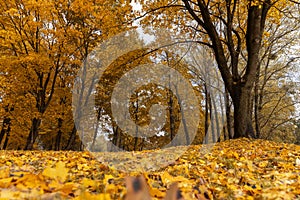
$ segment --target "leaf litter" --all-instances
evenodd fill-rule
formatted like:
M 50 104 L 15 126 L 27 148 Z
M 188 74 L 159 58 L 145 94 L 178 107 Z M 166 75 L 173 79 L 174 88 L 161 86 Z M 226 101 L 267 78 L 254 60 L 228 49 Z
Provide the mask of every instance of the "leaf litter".
M 181 156 L 175 160 L 168 159 L 178 152 L 175 151 L 183 147 L 175 147 L 164 149 L 159 152 L 151 150 L 136 152 L 99 153 L 62 151 L 0 151 L 0 199 L 39 199 L 43 200 L 58 199 L 72 199 L 76 200 L 91 199 L 98 199 L 103 200 L 124 198 L 126 191 L 124 180 L 126 176 L 133 176 L 144 175 L 150 187 L 150 193 L 153 199 L 163 199 L 167 189 L 173 182 L 177 182 L 182 194 L 186 200 L 193 199 L 200 195 L 205 199 L 300 199 L 300 146 L 292 144 L 279 143 L 263 140 L 254 140 L 243 138 L 234 140 L 230 140 L 213 145 L 193 145 Z M 166 166 L 154 171 L 150 170 L 165 161 Z M 141 164 L 136 167 L 135 160 L 139 160 Z

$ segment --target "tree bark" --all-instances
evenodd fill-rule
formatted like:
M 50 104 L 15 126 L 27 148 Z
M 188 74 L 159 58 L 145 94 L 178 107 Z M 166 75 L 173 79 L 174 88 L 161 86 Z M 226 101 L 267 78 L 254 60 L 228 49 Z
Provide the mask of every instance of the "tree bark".
M 230 125 L 232 125 L 231 110 L 230 98 L 228 92 L 226 88 L 225 90 L 225 101 L 226 117 L 226 123 L 228 135 L 228 138 L 231 139 L 233 138 L 232 130 L 232 126 Z
M 211 92 L 208 99 L 208 104 L 210 112 L 209 114 L 210 118 L 210 125 L 212 138 L 212 142 L 215 143 L 216 141 L 215 131 L 214 118 L 215 116 L 213 114 L 212 102 L 212 98 L 211 94 L 212 96 Z
M 205 82 L 204 84 L 205 100 L 205 144 L 208 144 L 208 137 L 207 133 L 208 135 L 209 125 L 210 116 L 209 113 L 209 103 L 208 105 L 209 101 L 210 97 L 209 98 L 209 93 L 207 88 L 207 84 Z
M 10 118 L 5 116 L 3 122 L 2 128 L 0 134 L 0 149 L 4 149 L 6 149 L 8 142 L 10 134 L 10 130 L 11 120 Z M 2 148 L 1 147 L 2 142 L 3 138 L 5 138 L 4 143 Z
M 99 128 L 99 124 L 101 116 L 102 110 L 102 108 L 98 108 L 97 111 L 97 120 L 96 127 L 94 132 L 93 139 L 91 147 L 91 151 L 95 151 L 95 145 L 96 141 Z
M 135 131 L 134 144 L 134 150 L 135 152 L 138 148 L 139 132 L 138 120 L 140 119 L 138 119 L 139 105 L 138 92 L 136 92 L 136 101 L 135 116 L 135 124 L 136 122 L 135 129 L 136 127 Z
M 219 95 L 220 106 L 221 112 L 221 117 L 222 129 L 224 140 L 224 141 L 227 140 L 226 131 L 225 117 L 223 116 L 225 116 L 224 112 L 225 108 L 224 110 L 224 104 L 222 100 L 223 96 L 224 98 L 224 93 L 223 95 Z M 221 141 L 219 137 L 218 142 L 219 142 Z
M 216 134 L 217 137 L 215 138 L 215 142 L 219 140 L 220 136 L 220 126 L 219 122 L 220 118 L 219 120 L 219 115 L 217 109 L 216 101 L 214 96 L 212 94 L 211 98 L 212 96 L 211 101 L 212 99 L 212 104 L 214 111 L 214 117 L 216 125 L 216 132 L 217 136 Z
M 118 126 L 116 125 L 114 126 L 113 124 L 113 136 L 111 146 L 111 151 L 117 151 L 118 143 L 119 139 L 121 136 L 121 134 Z
M 181 119 L 181 121 L 183 125 L 185 136 L 186 143 L 184 144 L 188 145 L 191 144 L 190 134 L 189 133 L 186 120 L 185 116 L 184 109 L 180 109 Z M 178 102 L 180 106 L 182 105 L 182 101 L 179 94 L 177 86 L 175 85 L 176 94 L 178 101 Z M 176 146 L 178 144 L 177 142 Z M 180 144 L 182 144 L 181 142 Z
M 259 68 L 256 76 L 254 91 L 254 113 L 255 125 L 256 137 L 259 138 L 260 138 L 260 126 L 259 117 L 260 119 L 259 115 L 260 111 L 259 106 L 260 108 L 259 103 L 259 82 L 260 70 Z
M 10 125 L 7 130 L 7 132 L 3 147 L 3 151 L 4 150 L 7 148 L 8 142 L 10 135 Z
M 10 123 L 10 118 L 9 118 L 5 116 L 3 122 L 1 131 L 0 136 L 0 144 L 1 144 L 4 137 L 7 132 L 8 126 Z
M 69 150 L 73 149 L 75 143 L 76 135 L 77 131 L 76 126 L 74 123 L 73 127 L 70 137 L 69 136 L 67 147 L 66 145 L 65 150 Z
M 58 151 L 60 150 L 61 141 L 62 133 L 61 129 L 63 121 L 63 120 L 62 118 L 58 118 L 58 130 L 55 142 L 55 150 Z
M 237 86 L 236 90 L 236 96 L 235 94 L 233 98 L 234 110 L 234 129 L 235 131 L 234 138 L 247 137 L 255 138 L 254 129 L 253 131 L 251 115 L 252 110 L 251 103 L 251 94 L 252 88 L 243 87 L 241 86 Z
M 39 118 L 33 118 L 32 120 L 32 124 L 30 132 L 28 137 L 27 138 L 27 144 L 26 142 L 25 150 L 32 150 L 37 137 L 38 137 L 38 129 L 41 123 L 41 119 Z

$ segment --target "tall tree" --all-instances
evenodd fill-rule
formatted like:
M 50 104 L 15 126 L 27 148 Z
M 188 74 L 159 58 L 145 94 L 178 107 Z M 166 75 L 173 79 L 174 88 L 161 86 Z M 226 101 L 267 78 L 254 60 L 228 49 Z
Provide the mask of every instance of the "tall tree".
M 255 126 L 257 137 L 267 138 L 277 137 L 284 134 L 280 133 L 282 129 L 291 130 L 294 125 L 290 122 L 296 117 L 293 111 L 297 102 L 297 97 L 295 88 L 298 88 L 292 77 L 297 70 L 297 63 L 300 59 L 300 57 L 294 47 L 299 44 L 299 36 L 300 26 L 297 19 L 289 19 L 289 16 L 284 16 L 280 19 L 280 23 L 271 23 L 267 24 L 261 52 L 260 60 L 256 77 L 254 91 L 254 112 Z M 290 8 L 289 11 L 292 12 L 296 8 Z M 274 134 L 275 131 L 278 135 Z M 284 126 L 286 128 L 280 128 Z M 289 131 L 291 134 L 293 131 Z M 276 126 L 277 131 L 275 129 Z
M 234 110 L 234 138 L 247 136 L 250 137 L 255 137 L 254 131 L 252 125 L 251 112 L 252 114 L 251 93 L 253 88 L 259 60 L 262 39 L 265 29 L 265 25 L 267 18 L 272 18 L 277 19 L 281 17 L 280 12 L 289 5 L 289 2 L 278 0 L 279 1 L 265 0 L 261 1 L 255 0 L 228 0 L 222 1 L 198 0 L 166 1 L 168 0 L 157 3 L 152 3 L 148 1 L 141 1 L 145 12 L 142 16 L 146 16 L 146 20 L 152 19 L 151 23 L 155 25 L 172 24 L 170 27 L 174 30 L 179 27 L 179 30 L 190 32 L 192 38 L 196 38 L 195 42 L 208 46 L 212 49 L 220 72 L 226 88 L 230 95 L 233 102 Z M 148 12 L 155 16 L 160 15 L 159 19 L 155 20 L 154 17 L 148 16 Z

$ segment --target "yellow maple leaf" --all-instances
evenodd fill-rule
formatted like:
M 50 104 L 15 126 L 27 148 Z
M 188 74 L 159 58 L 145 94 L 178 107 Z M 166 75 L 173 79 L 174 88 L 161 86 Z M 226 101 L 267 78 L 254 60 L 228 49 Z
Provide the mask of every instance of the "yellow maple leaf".
M 95 180 L 87 179 L 89 178 L 85 178 L 82 180 L 82 184 L 84 188 L 89 188 L 90 187 L 94 189 L 97 187 L 97 182 Z
M 66 168 L 64 163 L 62 162 L 58 162 L 55 167 L 56 168 L 53 168 L 49 167 L 44 170 L 42 174 L 44 176 L 57 180 L 64 182 L 66 179 L 68 175 L 68 169 Z

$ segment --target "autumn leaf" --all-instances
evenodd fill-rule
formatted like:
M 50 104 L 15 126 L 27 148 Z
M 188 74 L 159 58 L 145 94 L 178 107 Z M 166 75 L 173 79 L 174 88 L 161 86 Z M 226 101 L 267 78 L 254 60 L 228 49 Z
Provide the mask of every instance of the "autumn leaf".
M 63 182 L 65 181 L 68 175 L 68 170 L 65 166 L 65 163 L 61 162 L 57 162 L 59 163 L 56 163 L 55 167 L 49 167 L 43 170 L 42 175 L 43 175 L 50 178 Z

